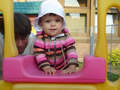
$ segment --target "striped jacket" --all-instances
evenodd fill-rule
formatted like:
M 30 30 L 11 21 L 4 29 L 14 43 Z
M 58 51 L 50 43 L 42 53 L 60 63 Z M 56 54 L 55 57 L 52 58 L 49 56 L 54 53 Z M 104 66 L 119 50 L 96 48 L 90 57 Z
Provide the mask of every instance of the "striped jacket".
M 62 33 L 54 37 L 51 37 L 47 35 L 43 32 L 39 32 L 37 35 L 37 37 L 35 41 L 33 50 L 34 52 L 36 62 L 39 68 L 41 69 L 45 66 L 49 65 L 56 68 L 56 70 L 64 69 L 68 67 L 69 65 L 73 64 L 77 66 L 78 66 L 78 61 L 77 57 L 78 58 L 74 44 L 75 44 L 75 41 L 71 36 L 65 28 Z

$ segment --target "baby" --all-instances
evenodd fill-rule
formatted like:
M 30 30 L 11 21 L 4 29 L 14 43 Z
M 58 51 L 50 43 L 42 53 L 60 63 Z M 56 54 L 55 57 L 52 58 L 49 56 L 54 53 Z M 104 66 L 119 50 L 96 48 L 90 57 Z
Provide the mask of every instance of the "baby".
M 78 65 L 78 58 L 74 44 L 75 44 L 75 41 L 70 34 L 66 28 L 65 30 L 65 19 L 64 10 L 63 8 L 57 0 L 44 0 L 41 5 L 39 14 L 37 18 L 35 20 L 35 24 L 34 22 L 35 29 L 39 30 L 39 32 L 37 34 L 36 39 L 34 45 L 34 49 L 33 49 L 35 57 L 36 62 L 39 68 L 47 74 L 55 74 L 56 72 L 56 70 L 61 70 L 63 74 L 70 74 L 76 72 L 76 68 Z

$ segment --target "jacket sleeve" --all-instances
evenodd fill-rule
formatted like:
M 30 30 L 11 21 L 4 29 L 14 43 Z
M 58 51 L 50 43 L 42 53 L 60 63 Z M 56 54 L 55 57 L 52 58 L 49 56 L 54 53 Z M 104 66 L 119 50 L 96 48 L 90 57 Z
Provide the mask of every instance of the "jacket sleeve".
M 50 66 L 49 61 L 48 61 L 46 56 L 44 47 L 45 45 L 43 44 L 45 44 L 42 39 L 36 38 L 36 41 L 35 39 L 34 45 L 33 52 L 35 56 L 35 60 L 39 68 L 42 70 L 42 68 L 46 66 Z
M 66 49 L 66 56 L 68 63 L 68 67 L 70 65 L 74 65 L 78 66 L 78 57 L 75 46 L 75 41 L 71 35 L 69 34 L 68 33 L 66 40 L 66 45 L 65 43 L 66 47 L 65 45 Z

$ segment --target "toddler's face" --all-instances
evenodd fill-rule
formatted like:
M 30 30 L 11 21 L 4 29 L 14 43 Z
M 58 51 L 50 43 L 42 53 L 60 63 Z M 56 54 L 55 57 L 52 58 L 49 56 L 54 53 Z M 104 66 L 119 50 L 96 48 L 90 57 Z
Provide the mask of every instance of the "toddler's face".
M 48 14 L 42 17 L 40 25 L 43 29 L 45 33 L 51 36 L 56 36 L 56 35 L 61 33 L 63 28 L 63 20 L 60 16 L 56 15 L 50 15 Z
M 28 43 L 28 40 L 29 36 L 23 37 L 19 36 L 21 35 L 16 35 L 15 38 L 16 44 L 19 54 L 22 54 L 24 51 Z

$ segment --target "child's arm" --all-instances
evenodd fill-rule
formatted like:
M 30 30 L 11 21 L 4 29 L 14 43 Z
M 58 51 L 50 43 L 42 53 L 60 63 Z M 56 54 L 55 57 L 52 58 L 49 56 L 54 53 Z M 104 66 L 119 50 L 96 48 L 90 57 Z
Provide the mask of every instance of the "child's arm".
M 63 74 L 70 74 L 76 72 L 77 70 L 78 63 L 77 54 L 75 51 L 76 50 L 72 50 L 72 49 L 68 51 L 67 52 L 67 56 L 68 62 L 66 66 L 67 68 L 62 71 Z M 74 51 L 74 52 L 73 53 L 73 51 Z
M 66 46 L 67 44 L 66 49 L 66 56 L 68 61 L 66 67 L 67 67 L 64 71 L 63 69 L 63 73 L 71 73 L 76 72 L 76 68 L 78 65 L 78 57 L 75 46 L 74 43 L 75 45 L 75 40 L 69 35 L 68 34 L 67 39 Z
M 54 74 L 56 72 L 55 69 L 54 69 L 50 67 L 50 64 L 46 57 L 44 46 L 44 42 L 42 40 L 38 39 L 37 39 L 34 44 L 34 46 L 33 51 L 35 56 L 35 60 L 38 66 L 38 68 L 39 68 L 47 74 Z

